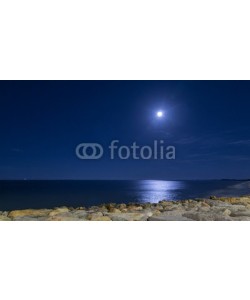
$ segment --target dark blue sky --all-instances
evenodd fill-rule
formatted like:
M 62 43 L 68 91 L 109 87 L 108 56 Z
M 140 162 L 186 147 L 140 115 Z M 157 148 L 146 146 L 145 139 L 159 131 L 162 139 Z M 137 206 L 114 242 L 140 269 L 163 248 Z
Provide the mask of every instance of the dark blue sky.
M 246 81 L 0 81 L 0 136 L 1 140 L 0 155 L 0 179 L 175 179 L 250 178 L 250 127 L 249 123 L 250 101 L 250 82 Z M 174 145 L 176 149 L 176 160 L 170 160 L 110 160 L 108 153 L 108 145 L 115 139 L 119 140 L 121 145 L 131 146 L 134 141 L 141 146 L 152 145 L 154 140 L 164 140 L 165 146 Z M 95 142 L 103 145 L 105 153 L 102 159 L 93 161 L 79 160 L 75 154 L 75 147 L 82 142 Z M 164 110 L 165 116 L 160 120 L 155 117 L 155 112 L 160 109 Z

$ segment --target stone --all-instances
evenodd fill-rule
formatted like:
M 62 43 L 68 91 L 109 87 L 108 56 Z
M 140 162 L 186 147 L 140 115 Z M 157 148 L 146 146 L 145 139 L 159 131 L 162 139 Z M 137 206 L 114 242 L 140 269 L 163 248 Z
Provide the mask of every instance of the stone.
M 209 204 L 205 202 L 201 202 L 201 207 L 211 208 L 210 207 L 210 205 Z
M 196 211 L 203 212 L 207 212 L 211 211 L 211 207 L 202 206 L 199 208 L 194 210 Z M 193 209 L 187 209 L 187 211 L 193 211 Z
M 46 216 L 50 214 L 51 210 L 45 209 L 26 209 L 24 210 L 17 210 L 11 211 L 8 215 L 9 218 L 13 218 L 26 216 L 30 216 L 39 217 Z
M 0 215 L 0 221 L 11 221 L 11 219 L 6 216 L 2 215 Z
M 106 216 L 100 216 L 98 217 L 93 217 L 92 216 L 91 221 L 112 221 L 110 217 Z
M 99 211 L 101 211 L 103 213 L 108 212 L 108 210 L 104 204 L 103 206 L 99 207 Z
M 78 216 L 71 212 L 61 212 L 63 213 L 58 213 L 54 215 L 49 215 L 51 216 L 47 219 L 50 221 L 78 221 L 81 219 Z
M 72 212 L 72 215 L 75 217 L 82 219 L 87 219 L 88 213 L 89 212 L 83 211 L 79 210 L 81 211 L 76 211 Z
M 161 211 L 157 210 L 154 209 L 152 212 L 154 217 L 155 216 L 161 215 Z
M 130 205 L 126 208 L 130 211 L 139 211 L 143 210 L 143 207 L 142 206 Z
M 243 210 L 239 211 L 235 211 L 231 213 L 231 217 L 242 217 L 240 216 L 245 217 L 250 217 L 250 210 L 242 211 Z
M 16 221 L 46 221 L 50 219 L 47 217 L 38 217 L 32 216 L 34 217 L 30 216 L 25 216 L 21 217 L 16 217 L 11 220 Z
M 109 213 L 108 216 L 114 221 L 145 221 L 149 218 L 148 217 L 146 214 L 140 213 L 136 213 L 128 212 L 130 213 L 125 213 L 115 214 Z
M 74 217 L 60 216 L 57 215 L 53 217 L 47 219 L 47 221 L 85 221 L 85 220 Z
M 115 208 L 115 204 L 111 203 L 109 204 L 107 204 L 106 207 L 108 210 L 109 211 L 114 208 Z
M 223 215 L 228 216 L 230 216 L 232 212 L 228 209 L 226 209 L 223 213 Z
M 148 221 L 192 221 L 194 220 L 181 216 L 183 215 L 165 215 L 163 214 L 159 216 L 155 216 L 149 217 Z
M 163 209 L 163 206 L 158 204 L 155 208 L 155 209 L 159 211 L 163 211 L 164 207 Z
M 231 219 L 233 219 L 233 221 L 250 221 L 250 217 L 246 216 L 239 216 Z
M 206 203 L 210 205 L 211 206 L 215 206 L 224 207 L 231 206 L 231 204 L 229 203 L 218 200 L 214 200 L 206 199 L 205 202 Z
M 85 207 L 77 207 L 76 210 L 85 210 Z
M 50 215 L 48 216 L 52 217 L 58 214 L 65 213 L 69 212 L 69 209 L 66 207 L 62 207 L 60 208 L 56 208 L 48 214 Z
M 116 208 L 111 208 L 110 211 L 112 213 L 121 213 L 121 210 L 120 210 Z
M 96 206 L 92 206 L 88 209 L 91 211 L 96 211 L 96 212 L 100 210 L 100 207 Z
M 103 213 L 101 212 L 94 212 L 96 213 L 92 213 L 87 216 L 87 219 L 90 220 L 98 218 L 103 216 Z
M 117 209 L 123 210 L 121 209 L 126 209 L 127 207 L 127 205 L 123 203 L 121 205 L 120 203 L 117 207 L 119 208 Z
M 148 209 L 145 209 L 143 212 L 144 215 L 145 213 L 145 216 L 149 217 L 153 216 L 153 214 L 152 210 Z
M 195 221 L 231 221 L 232 219 L 228 216 L 215 214 L 211 213 L 186 213 L 182 215 L 185 217 L 191 219 Z

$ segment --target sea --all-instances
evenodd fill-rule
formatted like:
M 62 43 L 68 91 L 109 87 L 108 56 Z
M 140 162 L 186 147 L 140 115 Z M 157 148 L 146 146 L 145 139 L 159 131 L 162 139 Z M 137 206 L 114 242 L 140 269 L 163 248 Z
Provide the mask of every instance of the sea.
M 0 211 L 33 208 L 51 208 L 63 206 L 74 207 L 88 207 L 108 203 L 129 203 L 134 202 L 143 203 L 147 202 L 156 203 L 162 200 L 174 201 L 177 200 L 207 198 L 211 196 L 237 196 L 250 195 L 250 181 L 228 180 L 210 180 L 176 181 L 152 180 L 135 180 L 131 181 L 117 180 L 89 180 L 79 181 L 71 180 L 55 181 L 24 180 L 20 181 L 0 181 Z

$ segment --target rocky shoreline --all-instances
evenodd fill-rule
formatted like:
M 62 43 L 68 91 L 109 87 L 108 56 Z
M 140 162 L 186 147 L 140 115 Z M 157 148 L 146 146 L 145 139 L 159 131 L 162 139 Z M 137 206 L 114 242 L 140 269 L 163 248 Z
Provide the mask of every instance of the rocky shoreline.
M 0 211 L 0 221 L 250 221 L 250 195 L 245 197 L 223 198 L 211 197 L 208 199 L 201 199 L 178 201 L 167 201 L 163 200 L 158 203 L 142 203 L 120 204 L 105 204 L 88 208 L 80 207 L 76 208 L 70 207 L 62 207 L 51 209 L 30 209 L 9 211 Z

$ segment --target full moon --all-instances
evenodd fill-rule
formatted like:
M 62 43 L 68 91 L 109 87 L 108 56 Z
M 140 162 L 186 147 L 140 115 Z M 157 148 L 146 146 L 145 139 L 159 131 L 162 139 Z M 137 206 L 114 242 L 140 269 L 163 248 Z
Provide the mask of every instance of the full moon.
M 158 118 L 162 118 L 163 116 L 163 111 L 158 111 L 156 115 L 157 115 Z

